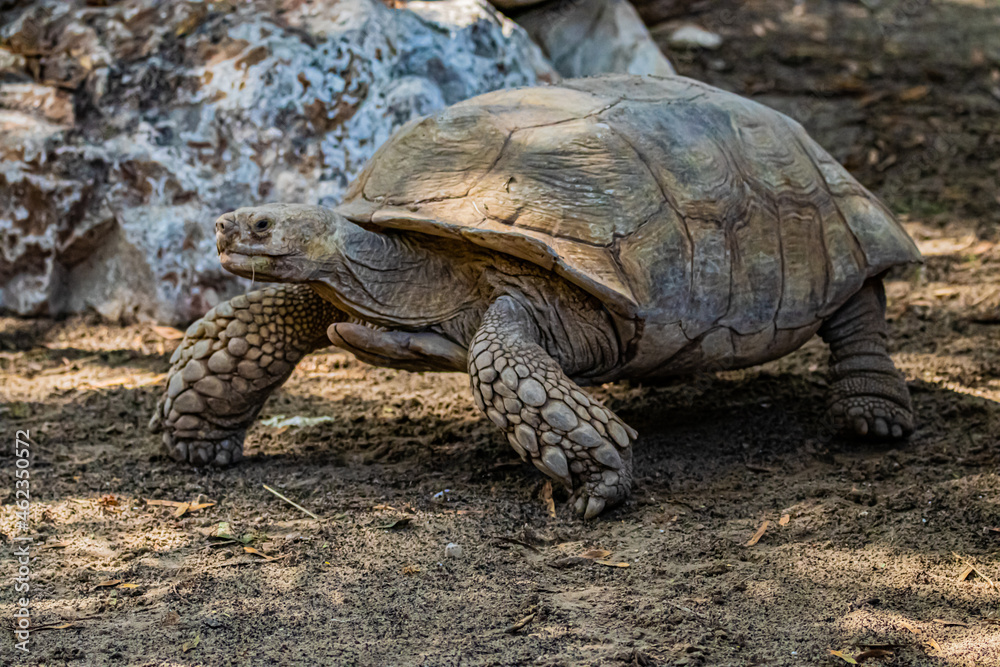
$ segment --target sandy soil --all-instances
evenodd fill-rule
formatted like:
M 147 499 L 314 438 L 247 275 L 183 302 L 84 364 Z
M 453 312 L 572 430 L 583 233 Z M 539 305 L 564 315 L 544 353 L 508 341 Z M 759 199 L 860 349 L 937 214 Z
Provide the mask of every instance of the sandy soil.
M 248 460 L 231 470 L 192 469 L 163 458 L 146 426 L 176 342 L 171 331 L 144 325 L 112 327 L 82 317 L 60 322 L 0 319 L 0 419 L 11 446 L 16 428 L 30 430 L 33 550 L 31 654 L 15 657 L 11 631 L 2 632 L 2 664 L 89 665 L 844 665 L 833 649 L 872 665 L 1000 665 L 1000 346 L 1000 254 L 997 200 L 1000 86 L 1000 9 L 987 2 L 939 3 L 903 14 L 871 17 L 858 4 L 773 2 L 725 3 L 695 18 L 728 40 L 716 53 L 672 54 L 682 72 L 805 114 L 807 127 L 900 212 L 928 259 L 924 267 L 893 275 L 888 284 L 894 357 L 909 379 L 920 424 L 908 444 L 879 447 L 833 438 L 823 426 L 825 351 L 817 339 L 794 355 L 756 369 L 684 379 L 666 387 L 608 386 L 596 392 L 640 433 L 635 500 L 593 523 L 573 517 L 557 488 L 551 513 L 544 477 L 521 462 L 472 404 L 465 377 L 375 370 L 337 352 L 309 356 L 269 404 L 248 438 Z M 0 531 L 15 534 L 13 476 L 0 476 Z M 0 564 L 6 582 L 0 620 L 9 629 L 13 611 L 11 542 L 5 539 Z M 266 484 L 318 516 L 315 520 L 263 488 Z M 291 417 L 332 418 L 323 424 L 282 424 Z M 12 447 L 2 446 L 3 469 L 13 471 Z M 460 557 L 444 555 L 448 543 L 461 545 Z M 943 152 L 926 148 L 943 136 Z

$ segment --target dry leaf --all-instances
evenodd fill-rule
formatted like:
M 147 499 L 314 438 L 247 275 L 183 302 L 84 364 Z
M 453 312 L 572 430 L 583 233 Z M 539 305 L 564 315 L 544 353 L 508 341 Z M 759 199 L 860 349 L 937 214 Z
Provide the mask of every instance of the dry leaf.
M 127 589 L 134 589 L 139 587 L 139 585 L 138 584 L 130 583 L 124 583 L 118 588 Z
M 779 521 L 779 525 L 781 526 L 785 526 L 789 523 L 790 519 L 790 515 L 788 514 L 784 514 L 780 517 Z
M 579 557 L 590 559 L 606 559 L 610 556 L 612 552 L 607 550 L 601 549 L 591 549 L 579 554 Z
M 175 518 L 180 518 L 189 510 L 190 506 L 188 503 L 183 503 L 178 505 L 172 516 Z
M 844 661 L 849 664 L 859 664 L 854 658 L 842 651 L 830 650 L 830 653 L 835 656 L 840 658 Z
M 110 580 L 102 581 L 96 584 L 95 588 L 107 587 L 111 587 L 116 586 L 122 583 L 122 580 L 118 579 L 113 579 L 115 580 Z
M 550 517 L 552 518 L 556 518 L 556 513 L 554 500 L 552 494 L 552 485 L 551 480 L 546 480 L 540 492 L 540 497 L 546 507 Z
M 214 538 L 234 540 L 235 538 L 231 531 L 230 523 L 226 522 L 220 522 L 216 527 L 210 537 Z
M 898 97 L 900 101 L 907 102 L 917 101 L 927 96 L 930 92 L 930 87 L 925 85 L 910 88 L 900 93 Z
M 510 634 L 515 633 L 527 625 L 535 618 L 536 614 L 532 613 L 524 617 L 515 623 L 504 630 L 505 633 Z
M 630 564 L 626 562 L 615 562 L 607 560 L 594 560 L 595 563 L 606 566 L 610 567 L 621 568 L 626 568 L 630 567 Z
M 920 634 L 921 630 L 909 623 L 905 622 L 901 622 L 902 627 L 908 630 L 914 634 Z
M 188 512 L 193 512 L 210 507 L 214 506 L 215 504 L 216 503 L 212 502 L 207 503 L 191 503 L 188 509 Z
M 147 505 L 157 505 L 178 507 L 184 505 L 189 503 L 174 501 L 164 500 L 148 499 L 144 499 Z
M 972 574 L 977 572 L 976 568 L 972 565 L 968 565 L 962 572 L 958 577 L 958 581 L 964 581 L 969 578 Z
M 943 652 L 939 644 L 932 638 L 928 638 L 925 643 L 927 645 L 931 647 L 931 649 L 935 650 L 939 652 Z
M 156 334 L 165 339 L 170 340 L 179 340 L 184 338 L 185 334 L 184 332 L 172 327 L 164 326 L 153 326 L 152 329 Z
M 197 647 L 200 643 L 200 633 L 195 636 L 193 640 L 186 642 L 182 644 L 182 652 L 186 653 L 187 652 Z
M 416 574 L 420 572 L 420 568 L 415 565 L 407 565 L 402 568 L 402 574 L 407 575 L 411 575 Z
M 765 520 L 754 534 L 750 539 L 744 546 L 750 547 L 754 546 L 761 539 L 770 523 L 768 520 Z
M 268 555 L 252 547 L 246 546 L 244 548 L 244 552 L 260 556 L 266 560 L 271 561 L 278 559 Z

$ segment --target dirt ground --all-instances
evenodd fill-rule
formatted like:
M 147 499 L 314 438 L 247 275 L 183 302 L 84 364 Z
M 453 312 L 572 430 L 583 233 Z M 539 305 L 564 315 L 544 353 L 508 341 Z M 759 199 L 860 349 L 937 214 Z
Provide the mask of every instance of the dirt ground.
M 12 472 L 14 430 L 30 430 L 33 555 L 31 654 L 15 655 L 12 631 L 14 556 L 4 539 L 1 664 L 63 665 L 844 665 L 831 649 L 873 665 L 1000 665 L 1000 161 L 1000 7 L 990 2 L 880 3 L 878 12 L 857 3 L 769 2 L 719 3 L 692 18 L 727 40 L 718 52 L 670 53 L 683 73 L 747 94 L 793 114 L 900 214 L 926 256 L 926 266 L 892 275 L 888 287 L 894 358 L 908 377 L 920 424 L 908 444 L 878 447 L 832 437 L 823 425 L 825 350 L 817 339 L 792 356 L 756 369 L 688 378 L 664 387 L 607 386 L 596 393 L 638 431 L 635 500 L 592 523 L 575 518 L 558 488 L 551 516 L 543 476 L 517 456 L 473 405 L 465 376 L 418 374 L 372 369 L 336 351 L 308 357 L 268 406 L 247 439 L 248 460 L 229 470 L 195 469 L 164 459 L 147 427 L 176 339 L 151 325 L 109 326 L 84 317 L 61 321 L 0 319 L 0 411 L 3 469 Z M 16 533 L 13 475 L 0 476 L 0 529 L 8 539 Z M 266 484 L 320 518 L 315 520 L 262 487 Z M 664 43 L 674 22 L 653 29 Z M 445 556 L 448 543 L 461 545 L 461 556 Z

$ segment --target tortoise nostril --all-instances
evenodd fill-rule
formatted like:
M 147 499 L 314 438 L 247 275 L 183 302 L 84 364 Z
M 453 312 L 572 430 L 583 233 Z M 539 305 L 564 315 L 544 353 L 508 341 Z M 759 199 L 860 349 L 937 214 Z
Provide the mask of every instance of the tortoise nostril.
M 217 234 L 224 235 L 230 235 L 235 231 L 236 225 L 234 219 L 227 217 L 220 217 L 215 224 L 215 230 Z

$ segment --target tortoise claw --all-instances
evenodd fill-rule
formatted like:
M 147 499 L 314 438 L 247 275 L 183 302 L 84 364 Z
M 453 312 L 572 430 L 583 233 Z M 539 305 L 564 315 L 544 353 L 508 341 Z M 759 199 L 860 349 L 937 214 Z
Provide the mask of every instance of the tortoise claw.
M 588 520 L 593 518 L 600 514 L 604 510 L 606 503 L 604 499 L 592 495 L 588 500 L 586 510 L 583 517 Z

